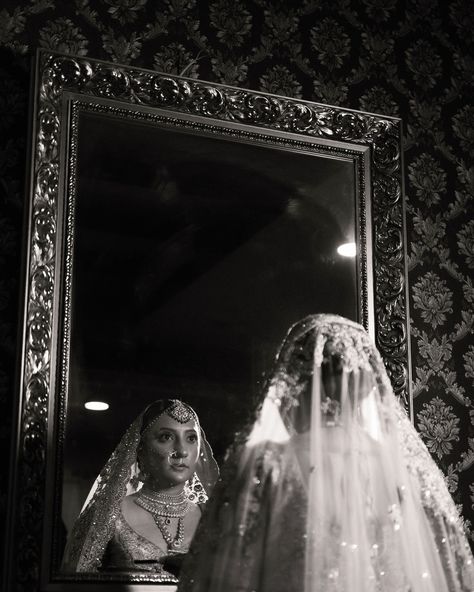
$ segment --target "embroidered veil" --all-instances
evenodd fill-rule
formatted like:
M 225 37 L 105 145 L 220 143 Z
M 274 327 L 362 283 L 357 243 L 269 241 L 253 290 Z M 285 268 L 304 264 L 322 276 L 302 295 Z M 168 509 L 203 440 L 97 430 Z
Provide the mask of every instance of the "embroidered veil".
M 127 430 L 95 481 L 68 538 L 63 560 L 63 570 L 70 572 L 98 572 L 102 567 L 102 560 L 108 543 L 113 536 L 116 520 L 119 515 L 122 501 L 125 496 L 137 492 L 141 487 L 137 455 L 143 429 L 142 423 L 149 409 L 153 407 L 158 409 L 158 413 L 166 410 L 166 405 L 176 404 L 176 400 L 162 400 L 151 404 L 144 409 Z M 201 427 L 199 426 L 200 453 L 193 477 L 185 486 L 185 492 L 188 499 L 197 504 L 205 503 L 218 477 L 219 471 L 210 446 Z M 197 414 L 192 410 L 197 421 Z
M 257 409 L 229 452 L 221 472 L 221 478 L 195 536 L 181 575 L 178 592 L 323 592 L 462 592 L 474 588 L 474 572 L 472 558 L 458 513 L 441 473 L 395 397 L 380 355 L 362 326 L 332 314 L 306 317 L 291 328 L 281 348 Z

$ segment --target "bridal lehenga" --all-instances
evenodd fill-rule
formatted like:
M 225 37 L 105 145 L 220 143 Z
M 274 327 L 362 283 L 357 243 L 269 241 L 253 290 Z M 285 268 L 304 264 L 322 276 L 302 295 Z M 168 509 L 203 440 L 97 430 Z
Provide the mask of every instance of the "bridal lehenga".
M 315 314 L 293 325 L 282 345 L 259 405 L 229 452 L 217 486 L 191 546 L 178 588 L 179 592 L 461 592 L 474 589 L 474 574 L 472 558 L 458 513 L 443 477 L 395 396 L 380 355 L 363 327 L 340 317 Z

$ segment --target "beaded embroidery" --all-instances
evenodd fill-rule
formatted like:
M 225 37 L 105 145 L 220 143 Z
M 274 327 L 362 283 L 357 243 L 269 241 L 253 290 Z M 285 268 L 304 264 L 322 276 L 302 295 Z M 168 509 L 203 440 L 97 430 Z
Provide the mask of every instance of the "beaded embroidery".
M 190 550 L 190 560 L 181 576 L 179 592 L 208 592 L 216 589 L 243 592 L 265 589 L 277 591 L 315 589 L 325 592 L 344 592 L 355 588 L 351 576 L 359 570 L 358 590 L 366 592 L 459 591 L 474 590 L 474 575 L 471 555 L 455 506 L 440 472 L 413 426 L 395 397 L 381 357 L 364 329 L 351 321 L 332 315 L 314 315 L 297 322 L 287 334 L 257 406 L 228 453 L 221 481 Z M 311 508 L 306 484 L 294 471 L 298 465 L 290 455 L 302 430 L 295 430 L 296 417 L 304 419 L 313 391 L 321 394 L 320 408 L 323 427 L 340 425 L 342 429 L 324 430 L 324 455 L 315 459 L 321 464 L 309 466 L 309 474 L 324 478 L 311 481 L 317 486 L 331 480 L 332 487 L 317 499 L 325 505 L 310 529 L 304 511 Z M 342 371 L 344 384 L 362 384 L 361 397 L 341 409 L 339 400 L 324 396 L 323 369 Z M 287 429 L 286 437 L 272 443 L 271 415 L 264 412 L 275 405 Z M 354 526 L 351 540 L 344 530 L 353 520 L 355 508 L 362 522 L 361 528 Z M 433 562 L 426 561 L 418 546 L 422 531 Z M 309 588 L 304 578 L 313 568 L 317 584 Z M 256 426 L 268 439 L 252 439 Z M 347 508 L 348 523 L 341 522 L 340 507 Z M 308 571 L 304 554 L 315 549 Z M 387 468 L 393 457 L 396 470 L 392 473 Z M 417 517 L 428 529 L 416 529 Z M 332 502 L 339 495 L 345 507 Z M 312 389 L 314 375 L 320 382 Z M 351 464 L 349 481 L 347 457 Z M 354 483 L 359 485 L 355 499 Z M 300 453 L 305 450 L 303 438 Z M 421 560 L 411 564 L 415 556 Z

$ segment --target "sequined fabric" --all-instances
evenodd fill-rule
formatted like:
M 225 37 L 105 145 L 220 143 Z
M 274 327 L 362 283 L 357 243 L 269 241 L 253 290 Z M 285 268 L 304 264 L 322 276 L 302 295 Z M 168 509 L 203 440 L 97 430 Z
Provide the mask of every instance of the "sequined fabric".
M 220 574 L 212 573 L 212 566 L 200 565 L 198 570 L 193 558 L 201 557 L 199 539 L 192 545 L 194 553 L 188 561 L 186 575 L 181 580 L 180 588 L 204 591 L 213 588 L 213 582 L 216 577 L 220 580 L 220 589 L 232 592 L 248 592 L 259 590 L 263 571 L 268 567 L 267 578 L 268 590 L 279 589 L 284 581 L 287 590 L 300 590 L 302 570 L 296 565 L 304 559 L 305 540 L 301 536 L 305 522 L 305 489 L 297 461 L 293 454 L 287 455 L 281 445 L 266 444 L 251 451 L 253 460 L 236 479 L 232 488 L 227 488 L 216 495 L 217 504 L 211 502 L 207 512 L 206 526 L 200 533 L 215 554 L 225 547 L 229 553 L 226 569 Z M 284 504 L 285 512 L 274 514 L 274 504 L 281 504 L 282 497 L 292 502 Z M 244 488 L 246 495 L 240 496 Z M 284 540 L 285 544 L 279 544 L 279 540 Z M 271 531 L 272 537 L 267 537 Z
M 332 314 L 306 317 L 291 328 L 279 352 L 256 409 L 230 449 L 222 471 L 222 479 L 195 536 L 178 587 L 179 592 L 371 592 L 467 592 L 474 589 L 474 567 L 462 524 L 439 469 L 395 398 L 380 355 L 362 326 Z
M 434 462 L 428 450 L 401 408 L 396 405 L 395 410 L 398 417 L 398 433 L 400 444 L 404 451 L 407 466 L 413 481 L 413 486 L 417 488 L 424 509 L 430 521 L 436 541 L 436 544 L 451 590 L 474 590 L 473 571 L 473 560 L 469 544 L 464 534 L 463 523 L 455 504 L 448 490 L 442 473 Z
M 76 522 L 66 547 L 63 564 L 66 571 L 91 572 L 98 571 L 102 565 L 102 559 L 108 543 L 114 535 L 115 523 L 121 513 L 120 507 L 122 500 L 127 493 L 128 484 L 131 478 L 131 468 L 136 462 L 136 451 L 140 437 L 141 415 L 133 423 L 122 438 L 120 445 L 116 448 L 101 472 L 95 484 L 95 488 L 85 508 L 81 513 Z
M 277 369 L 290 370 L 289 375 L 298 376 L 312 374 L 312 365 L 321 366 L 324 360 L 335 355 L 341 362 L 342 367 L 347 371 L 367 370 L 379 368 L 382 380 L 386 375 L 381 358 L 371 339 L 362 327 L 356 323 L 335 315 L 311 315 L 300 321 L 291 327 L 277 356 Z
M 112 570 L 131 571 L 148 571 L 159 576 L 160 581 L 172 583 L 176 583 L 178 579 L 164 569 L 162 562 L 167 555 L 162 549 L 133 530 L 123 517 L 121 514 L 115 523 L 115 530 L 112 538 L 107 545 L 102 563 L 102 571 Z

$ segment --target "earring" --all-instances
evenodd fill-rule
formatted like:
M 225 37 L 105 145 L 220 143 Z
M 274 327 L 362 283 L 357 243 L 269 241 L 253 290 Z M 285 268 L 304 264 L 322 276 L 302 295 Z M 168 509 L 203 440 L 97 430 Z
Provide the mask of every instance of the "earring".
M 130 478 L 130 483 L 136 490 L 140 484 L 145 482 L 149 475 L 147 472 L 139 469 L 139 471 L 137 474 Z
M 134 475 L 134 476 L 130 478 L 129 482 L 131 486 L 135 489 L 137 489 L 140 483 L 140 479 L 139 479 L 138 475 Z

